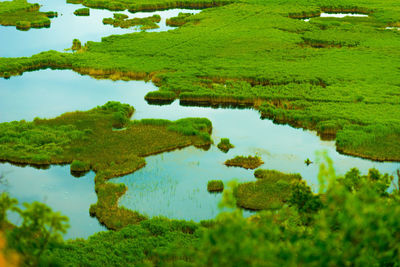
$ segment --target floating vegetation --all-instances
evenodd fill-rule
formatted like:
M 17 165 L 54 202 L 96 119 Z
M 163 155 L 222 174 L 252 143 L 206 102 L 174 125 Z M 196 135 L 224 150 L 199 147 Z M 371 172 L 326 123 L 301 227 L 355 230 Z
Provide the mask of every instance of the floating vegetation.
M 221 138 L 220 142 L 217 146 L 220 150 L 226 153 L 232 148 L 234 148 L 234 145 L 231 144 L 229 139 L 227 138 Z
M 90 9 L 88 8 L 82 8 L 78 9 L 74 11 L 74 15 L 79 16 L 90 16 Z
M 235 195 L 237 201 L 237 205 L 240 207 L 252 210 L 275 209 L 280 208 L 288 199 L 291 193 L 292 184 L 301 181 L 301 176 L 298 174 L 286 174 L 278 171 L 258 169 L 254 174 L 258 180 L 255 182 L 242 183 L 238 185 Z
M 19 30 L 25 31 L 31 28 L 39 28 L 50 27 L 51 22 L 49 18 L 53 18 L 58 16 L 57 12 L 49 11 L 51 12 L 39 12 L 40 6 L 41 5 L 28 3 L 27 1 L 14 0 L 12 1 L 6 1 L 0 2 L 0 25 L 7 26 L 15 26 Z
M 103 24 L 107 24 L 112 25 L 115 27 L 126 28 L 128 28 L 136 26 L 140 26 L 141 31 L 142 30 L 153 29 L 160 27 L 156 24 L 160 22 L 161 18 L 160 16 L 156 14 L 152 16 L 143 18 L 138 18 L 128 19 L 128 16 L 124 14 L 115 13 L 113 18 L 104 18 L 103 20 Z
M 255 169 L 264 163 L 259 156 L 236 156 L 235 158 L 227 160 L 224 164 L 227 166 L 241 167 L 247 169 Z
M 224 185 L 222 181 L 220 180 L 209 180 L 207 186 L 207 190 L 210 192 L 222 192 L 224 189 Z
M 178 15 L 178 16 L 170 18 L 166 20 L 166 25 L 170 26 L 177 27 L 181 26 L 188 22 L 187 18 L 188 18 L 194 14 L 190 13 L 184 13 L 180 12 Z

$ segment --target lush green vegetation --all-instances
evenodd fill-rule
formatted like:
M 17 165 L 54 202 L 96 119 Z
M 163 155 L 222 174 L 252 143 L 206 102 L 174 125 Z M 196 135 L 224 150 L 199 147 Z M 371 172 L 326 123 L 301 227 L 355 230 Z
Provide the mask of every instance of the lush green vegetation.
M 57 12 L 39 12 L 40 6 L 39 4 L 32 4 L 25 0 L 13 0 L 11 1 L 6 1 L 0 2 L 0 25 L 7 26 L 16 26 L 17 29 L 22 30 L 28 30 L 31 28 L 37 28 L 50 27 L 51 22 L 49 18 L 57 17 Z
M 217 147 L 222 151 L 226 153 L 232 148 L 234 148 L 234 145 L 231 144 L 229 139 L 227 138 L 221 138 L 220 143 L 218 143 Z
M 380 160 L 400 160 L 400 134 L 398 129 L 400 96 L 397 92 L 400 82 L 398 73 L 400 37 L 398 31 L 384 30 L 388 26 L 396 26 L 400 21 L 400 9 L 396 1 L 360 0 L 333 1 L 329 0 L 318 0 L 311 2 L 303 0 L 257 1 L 250 0 L 204 10 L 199 14 L 188 17 L 186 25 L 172 31 L 156 33 L 137 33 L 103 38 L 101 43 L 89 42 L 84 53 L 64 54 L 52 51 L 36 55 L 30 58 L 0 58 L 0 76 L 7 77 L 31 70 L 43 68 L 66 68 L 97 77 L 116 79 L 136 79 L 153 80 L 161 89 L 157 92 L 152 92 L 145 98 L 152 101 L 159 100 L 170 102 L 178 97 L 182 104 L 223 105 L 248 105 L 260 110 L 262 116 L 273 120 L 278 123 L 288 123 L 294 126 L 316 130 L 324 138 L 337 138 L 338 150 L 344 153 Z M 113 7 L 140 9 L 141 2 L 122 1 L 84 1 L 85 5 L 114 9 Z M 370 16 L 362 18 L 311 18 L 309 23 L 295 18 L 318 16 L 323 11 L 346 12 L 360 12 Z M 163 1 L 145 2 L 159 9 L 168 3 Z
M 43 243 L 45 234 L 35 236 L 38 230 L 42 233 L 49 233 L 42 226 L 46 226 L 47 220 L 40 220 L 33 228 L 24 223 L 19 229 L 23 229 L 25 241 L 16 243 L 15 235 L 9 233 L 22 232 L 14 229 L 5 229 L 8 247 L 4 250 L 6 254 L 10 254 L 12 250 L 25 253 L 22 261 L 29 264 L 29 258 L 44 264 L 75 266 L 218 266 L 335 266 L 395 266 L 400 260 L 399 234 L 400 226 L 398 219 L 400 215 L 399 193 L 397 189 L 390 193 L 387 191 L 393 178 L 371 169 L 367 175 L 361 175 L 357 169 L 350 170 L 344 177 L 336 177 L 331 166 L 322 165 L 320 174 L 322 203 L 319 196 L 311 193 L 308 186 L 301 182 L 297 183 L 288 199 L 287 204 L 276 210 L 260 212 L 249 218 L 244 218 L 240 210 L 222 214 L 214 220 L 198 223 L 157 218 L 146 220 L 134 225 L 130 225 L 118 231 L 102 232 L 94 235 L 86 240 L 80 239 L 63 242 L 57 238 L 51 238 L 39 258 L 32 248 Z M 237 188 L 235 186 L 224 191 L 222 207 L 236 207 L 233 195 Z M 10 210 L 16 209 L 15 201 L 4 195 L 0 198 L 0 204 L 5 215 Z M 266 179 L 278 180 L 283 174 L 273 171 L 261 170 L 257 172 L 261 180 Z M 25 218 L 41 218 L 36 212 L 23 213 Z M 45 209 L 47 217 L 55 215 Z M 3 215 L 0 219 L 9 224 Z M 38 206 L 38 202 L 26 207 Z
M 143 0 L 139 1 L 127 0 L 111 0 L 107 1 L 99 0 L 67 0 L 67 3 L 78 4 L 82 4 L 88 7 L 95 8 L 107 9 L 116 11 L 120 11 L 128 9 L 130 12 L 145 11 L 150 11 L 166 9 L 177 8 L 191 8 L 195 9 L 212 7 L 219 6 L 233 2 L 234 1 L 222 0 L 213 1 L 209 0 L 187 0 L 183 1 L 169 0 Z
M 78 9 L 74 11 L 74 15 L 79 16 L 90 16 L 90 9 L 88 8 L 82 8 Z
M 254 156 L 248 155 L 250 156 L 236 156 L 236 157 L 232 159 L 226 160 L 224 164 L 227 166 L 242 167 L 242 168 L 251 169 L 255 169 L 264 163 L 259 156 Z
M 282 207 L 288 200 L 291 195 L 294 186 L 301 181 L 301 176 L 298 174 L 287 174 L 272 170 L 257 169 L 254 173 L 254 175 L 258 180 L 255 182 L 240 183 L 237 187 L 235 194 L 237 201 L 237 205 L 240 207 L 252 210 L 277 209 Z
M 159 15 L 155 14 L 155 15 L 143 18 L 138 18 L 128 19 L 128 16 L 124 14 L 115 13 L 113 18 L 104 18 L 103 20 L 103 24 L 109 24 L 114 26 L 115 27 L 128 28 L 136 26 L 140 26 L 140 29 L 143 30 L 159 28 L 159 27 L 156 23 L 160 22 L 161 18 Z
M 131 122 L 129 119 L 134 111 L 133 107 L 117 102 L 109 102 L 104 105 L 85 112 L 78 112 L 66 113 L 54 119 L 42 119 L 36 118 L 33 122 L 19 121 L 0 124 L 0 160 L 22 164 L 44 165 L 53 164 L 71 164 L 71 172 L 77 174 L 90 170 L 96 171 L 95 184 L 99 201 L 90 208 L 90 213 L 97 218 L 109 228 L 118 229 L 128 224 L 137 222 L 145 218 L 137 213 L 118 206 L 118 200 L 127 190 L 126 185 L 107 183 L 107 179 L 131 173 L 146 165 L 143 157 L 192 145 L 203 148 L 208 149 L 212 141 L 210 135 L 212 127 L 210 120 L 199 118 L 193 118 L 181 119 L 174 122 L 163 120 L 144 120 Z M 120 131 L 114 131 L 113 128 L 124 128 Z
M 48 248 L 63 242 L 62 236 L 67 230 L 69 226 L 67 217 L 63 216 L 58 212 L 53 212 L 49 207 L 42 203 L 37 202 L 29 203 L 23 203 L 24 210 L 17 206 L 18 202 L 16 199 L 10 198 L 8 194 L 2 193 L 0 196 L 0 233 L 6 232 L 7 246 L 4 251 L 6 255 L 18 253 L 19 257 L 18 261 L 22 262 L 21 266 L 47 266 L 49 263 L 45 255 Z M 18 225 L 11 224 L 8 219 L 9 213 L 15 213 L 21 221 Z M 14 258 L 13 262 L 16 262 L 14 254 Z M 0 266 L 9 266 L 3 264 Z M 0 264 L 2 263 L 0 259 Z
M 207 186 L 207 190 L 210 192 L 222 192 L 224 189 L 224 185 L 222 181 L 220 180 L 209 180 Z
M 180 12 L 178 15 L 178 16 L 170 18 L 166 20 L 166 25 L 176 27 L 184 25 L 188 20 L 186 19 L 189 17 L 194 14 L 190 13 L 184 13 Z

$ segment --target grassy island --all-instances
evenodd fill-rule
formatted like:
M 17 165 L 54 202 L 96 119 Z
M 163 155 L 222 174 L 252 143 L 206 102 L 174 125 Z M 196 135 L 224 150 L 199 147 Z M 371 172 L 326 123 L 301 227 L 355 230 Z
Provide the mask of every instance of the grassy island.
M 79 16 L 90 16 L 90 9 L 88 8 L 82 8 L 78 9 L 74 11 L 74 15 Z
M 226 160 L 224 164 L 227 166 L 240 167 L 247 169 L 254 169 L 258 167 L 264 163 L 259 156 L 252 156 L 248 155 L 250 156 L 236 156 L 236 157 L 232 159 Z
M 178 98 L 184 105 L 235 105 L 252 107 L 260 111 L 262 117 L 281 123 L 316 131 L 324 139 L 336 139 L 338 152 L 378 160 L 400 161 L 400 104 L 398 67 L 400 63 L 400 32 L 386 29 L 400 24 L 400 7 L 396 1 L 362 0 L 333 1 L 327 0 L 305 1 L 286 0 L 282 1 L 246 1 L 238 3 L 226 3 L 222 6 L 206 9 L 198 14 L 188 17 L 185 26 L 171 31 L 156 33 L 139 33 L 105 37 L 101 42 L 88 42 L 84 52 L 72 54 L 49 51 L 26 58 L 0 58 L 0 76 L 7 77 L 42 68 L 70 69 L 96 77 L 127 80 L 132 79 L 152 80 L 161 89 L 157 92 L 150 92 L 146 99 L 153 102 L 159 100 L 168 103 Z M 138 9 L 143 8 L 142 3 L 125 0 L 115 1 L 79 1 L 86 5 L 112 9 L 116 7 Z M 326 18 L 318 17 L 323 12 L 356 12 L 368 15 L 368 17 Z M 143 1 L 158 10 L 170 3 L 159 0 L 155 2 Z M 201 3 L 194 1 L 179 4 L 194 4 Z M 217 1 L 210 5 L 223 5 Z M 300 19 L 312 17 L 308 22 Z
M 220 180 L 209 180 L 207 186 L 207 190 L 210 192 L 222 192 L 224 189 L 224 185 L 222 181 Z
M 231 144 L 229 139 L 227 138 L 221 138 L 220 143 L 218 143 L 217 147 L 222 151 L 226 153 L 232 148 L 234 148 L 234 145 Z
M 50 19 L 58 16 L 57 12 L 39 12 L 40 6 L 38 3 L 33 4 L 29 3 L 25 0 L 15 0 L 11 1 L 6 1 L 0 2 L 0 25 L 7 26 L 15 26 L 19 30 L 28 30 L 31 28 L 39 28 L 50 27 Z
M 207 149 L 211 143 L 210 135 L 212 126 L 210 120 L 199 118 L 191 118 L 174 121 L 150 119 L 137 121 L 129 121 L 134 111 L 133 107 L 117 102 L 109 102 L 104 105 L 85 112 L 80 111 L 67 113 L 53 119 L 42 119 L 36 118 L 33 122 L 19 121 L 0 124 L 0 160 L 14 163 L 36 165 L 63 164 L 71 164 L 71 173 L 77 173 L 92 170 L 96 173 L 95 183 L 98 196 L 98 202 L 90 208 L 90 213 L 95 216 L 110 229 L 118 229 L 128 224 L 137 222 L 145 218 L 138 213 L 118 207 L 118 198 L 124 194 L 127 189 L 124 184 L 117 184 L 107 183 L 108 179 L 132 173 L 146 165 L 144 157 L 192 145 Z M 114 131 L 115 128 L 125 128 L 121 131 Z
M 267 170 L 259 169 L 254 172 L 254 176 L 259 179 L 255 182 L 250 182 L 239 184 L 236 190 L 235 195 L 237 201 L 237 205 L 240 207 L 252 210 L 277 209 L 281 207 L 288 199 L 292 191 L 292 184 L 301 181 L 301 176 L 298 174 L 287 174 L 272 170 Z
M 107 24 L 112 25 L 115 27 L 126 28 L 128 28 L 136 26 L 140 26 L 140 29 L 143 30 L 159 28 L 159 27 L 156 23 L 160 22 L 161 18 L 159 15 L 155 14 L 155 15 L 143 18 L 138 18 L 128 19 L 128 16 L 124 14 L 115 13 L 113 18 L 104 18 L 103 20 L 103 24 Z

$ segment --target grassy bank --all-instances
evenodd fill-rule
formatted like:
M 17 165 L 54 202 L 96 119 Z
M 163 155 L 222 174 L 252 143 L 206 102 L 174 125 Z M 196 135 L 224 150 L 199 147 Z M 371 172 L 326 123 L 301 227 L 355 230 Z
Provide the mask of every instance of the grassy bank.
M 57 17 L 57 12 L 39 12 L 40 5 L 36 3 L 34 4 L 30 3 L 25 0 L 14 0 L 12 1 L 8 1 L 0 2 L 0 25 L 7 26 L 15 26 L 19 30 L 28 30 L 31 28 L 39 28 L 50 27 L 51 22 L 49 18 Z
M 109 102 L 104 105 L 85 112 L 70 112 L 53 119 L 36 119 L 32 122 L 20 121 L 0 124 L 0 160 L 21 164 L 41 165 L 58 164 L 71 164 L 71 171 L 76 173 L 92 170 L 96 173 L 95 184 L 98 197 L 98 202 L 90 208 L 90 213 L 95 216 L 110 229 L 118 229 L 128 224 L 137 222 L 145 218 L 138 213 L 118 207 L 118 199 L 127 189 L 125 185 L 107 183 L 108 179 L 132 173 L 146 165 L 144 157 L 192 145 L 206 149 L 211 143 L 210 135 L 212 127 L 211 122 L 206 119 L 194 118 L 182 119 L 174 122 L 165 120 L 151 120 L 133 121 L 129 120 L 134 111 L 133 107 L 117 102 Z M 123 129 L 119 131 L 114 131 L 115 128 Z
M 26 71 L 43 68 L 66 68 L 101 78 L 153 80 L 161 89 L 157 92 L 151 92 L 145 97 L 150 103 L 160 101 L 167 103 L 179 98 L 183 104 L 215 106 L 222 105 L 249 106 L 259 110 L 262 117 L 297 127 L 316 130 L 323 139 L 338 139 L 338 150 L 345 153 L 380 160 L 400 160 L 400 150 L 391 148 L 400 146 L 400 136 L 396 128 L 400 121 L 400 96 L 397 92 L 400 82 L 398 71 L 400 64 L 400 37 L 397 31 L 385 30 L 385 26 L 394 25 L 400 22 L 400 9 L 394 1 L 337 1 L 319 0 L 315 2 L 287 0 L 283 1 L 253 1 L 245 3 L 236 3 L 207 9 L 198 14 L 188 17 L 185 26 L 172 31 L 156 33 L 137 33 L 103 38 L 101 42 L 88 42 L 81 53 L 69 54 L 47 52 L 28 58 L 9 59 L 0 57 L 0 76 L 9 77 Z M 363 18 L 317 18 L 320 12 L 361 12 L 370 16 Z M 353 127 L 366 138 L 357 139 Z M 313 17 L 308 23 L 296 18 Z M 383 128 L 381 132 L 371 131 L 371 128 Z M 119 1 L 126 4 L 130 1 Z

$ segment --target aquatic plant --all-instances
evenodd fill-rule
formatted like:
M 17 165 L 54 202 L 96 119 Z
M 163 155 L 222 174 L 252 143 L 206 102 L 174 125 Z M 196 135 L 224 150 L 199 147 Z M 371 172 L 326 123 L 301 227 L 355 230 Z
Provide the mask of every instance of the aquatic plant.
M 293 184 L 297 183 L 302 180 L 300 174 L 287 174 L 273 170 L 267 170 L 259 169 L 254 172 L 254 176 L 259 179 L 255 182 L 240 183 L 237 187 L 235 193 L 237 204 L 240 207 L 253 210 L 272 209 L 276 209 L 282 207 L 283 204 L 288 201 L 289 197 L 291 196 Z
M 232 148 L 234 148 L 234 145 L 231 144 L 229 139 L 227 138 L 221 138 L 221 139 L 217 146 L 220 150 L 226 153 Z
M 254 156 L 248 155 L 250 156 L 236 156 L 236 157 L 232 159 L 226 160 L 224 164 L 227 166 L 241 167 L 243 168 L 250 169 L 254 169 L 258 167 L 264 163 L 259 156 Z
M 78 9 L 74 11 L 74 15 L 79 16 L 90 16 L 90 9 L 88 8 L 82 8 Z
M 128 15 L 122 14 L 114 13 L 114 18 L 104 18 L 103 20 L 103 24 L 109 24 L 115 26 L 113 27 L 128 28 L 136 26 L 140 26 L 140 29 L 144 30 L 149 29 L 154 29 L 159 27 L 156 23 L 160 23 L 161 17 L 157 14 L 151 16 L 143 18 L 138 18 L 128 19 Z
M 224 185 L 222 181 L 223 180 L 209 180 L 207 186 L 207 190 L 210 192 L 222 192 L 224 189 Z
M 58 16 L 57 12 L 50 11 L 48 12 L 39 12 L 40 6 L 39 4 L 31 4 L 24 0 L 14 0 L 10 1 L 4 1 L 0 2 L 0 25 L 7 26 L 16 26 L 17 29 L 25 31 L 30 29 L 31 27 L 36 28 L 50 27 L 51 22 L 49 18 L 53 18 Z

